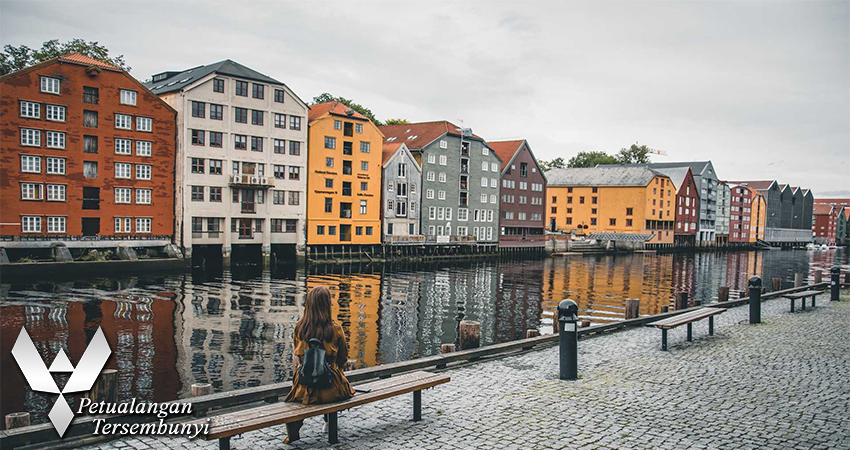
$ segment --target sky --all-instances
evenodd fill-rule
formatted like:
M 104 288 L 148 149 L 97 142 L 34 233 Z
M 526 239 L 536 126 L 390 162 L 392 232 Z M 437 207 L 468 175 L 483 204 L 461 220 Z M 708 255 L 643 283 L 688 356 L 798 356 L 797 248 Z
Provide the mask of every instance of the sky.
M 538 159 L 570 158 L 580 151 L 615 152 L 636 142 L 667 152 L 652 158 L 657 162 L 711 160 L 721 180 L 772 180 L 812 189 L 817 197 L 850 197 L 850 2 L 814 1 L 655 1 L 495 2 L 473 1 L 311 2 L 72 1 L 1 1 L 0 6 L 0 43 L 38 47 L 46 40 L 80 38 L 101 42 L 114 54 L 123 54 L 135 77 L 145 81 L 153 74 L 231 59 L 284 82 L 306 101 L 326 91 L 369 107 L 379 119 L 406 118 L 412 122 L 444 120 L 468 127 L 487 140 L 527 139 Z

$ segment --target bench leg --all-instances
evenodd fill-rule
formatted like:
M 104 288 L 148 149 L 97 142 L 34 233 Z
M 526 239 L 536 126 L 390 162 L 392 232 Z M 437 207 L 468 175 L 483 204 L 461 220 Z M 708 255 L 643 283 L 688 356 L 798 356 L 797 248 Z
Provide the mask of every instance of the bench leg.
M 328 413 L 328 440 L 329 444 L 334 444 L 338 443 L 338 412 Z
M 816 305 L 816 296 L 813 295 L 812 298 L 812 307 L 813 309 Z
M 693 337 L 692 336 L 692 323 L 688 323 L 687 326 L 687 340 L 688 342 L 692 342 Z
M 709 319 L 709 335 L 712 336 L 714 335 L 714 318 L 715 317 L 711 316 L 707 319 Z
M 413 391 L 413 421 L 421 421 L 421 390 Z
M 219 438 L 219 450 L 230 450 L 230 437 Z
M 662 351 L 667 351 L 668 348 L 667 343 L 667 338 L 668 336 L 667 329 L 662 329 L 662 343 L 661 347 Z
M 805 311 L 806 309 L 806 298 L 804 297 L 802 298 L 801 299 L 801 310 Z
M 792 299 L 790 301 L 790 312 L 793 313 L 795 312 L 795 301 L 796 300 Z

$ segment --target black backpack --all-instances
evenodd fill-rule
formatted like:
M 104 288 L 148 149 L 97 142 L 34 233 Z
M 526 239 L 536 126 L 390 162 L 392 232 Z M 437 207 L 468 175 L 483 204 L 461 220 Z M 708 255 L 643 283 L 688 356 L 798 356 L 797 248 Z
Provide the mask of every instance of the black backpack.
M 326 361 L 326 353 L 322 341 L 315 338 L 308 340 L 309 348 L 305 351 L 303 360 L 299 370 L 299 384 L 309 387 L 322 389 L 331 386 L 331 371 L 329 366 Z

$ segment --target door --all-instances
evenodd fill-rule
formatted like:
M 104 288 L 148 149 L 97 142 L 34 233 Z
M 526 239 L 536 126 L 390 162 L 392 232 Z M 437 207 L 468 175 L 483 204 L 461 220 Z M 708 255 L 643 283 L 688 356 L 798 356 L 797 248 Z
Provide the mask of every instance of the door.
M 81 221 L 82 228 L 82 232 L 83 236 L 96 236 L 99 234 L 100 226 L 100 218 L 82 218 Z

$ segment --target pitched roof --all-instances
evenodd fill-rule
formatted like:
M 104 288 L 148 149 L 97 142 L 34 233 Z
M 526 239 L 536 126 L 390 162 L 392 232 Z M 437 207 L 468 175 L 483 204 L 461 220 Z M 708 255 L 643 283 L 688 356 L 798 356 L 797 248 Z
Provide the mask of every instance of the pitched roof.
M 212 64 L 195 67 L 181 71 L 169 71 L 156 74 L 152 77 L 155 81 L 146 82 L 145 86 L 158 95 L 180 90 L 213 73 L 282 86 L 286 86 L 284 83 L 231 60 L 227 59 Z M 306 104 L 292 92 L 301 103 Z
M 763 191 L 768 189 L 772 185 L 777 182 L 774 180 L 764 180 L 760 181 L 726 181 L 729 183 L 733 183 L 741 185 L 746 185 L 756 190 Z
M 72 53 L 58 57 L 58 60 L 65 62 L 73 63 L 88 66 L 95 66 L 104 69 L 116 71 L 122 71 L 122 69 L 116 66 L 90 57 L 79 53 Z
M 545 173 L 549 186 L 647 186 L 656 175 L 666 176 L 649 168 L 645 165 L 610 165 L 608 166 L 599 166 L 592 168 L 574 168 L 552 169 Z
M 404 143 L 398 143 L 394 142 L 388 143 L 383 143 L 382 156 L 382 164 L 386 164 L 389 160 Z
M 522 146 L 525 140 L 510 140 L 506 141 L 491 141 L 486 144 L 498 155 L 502 162 L 501 169 L 504 170 L 514 156 Z
M 676 162 L 654 163 L 650 163 L 649 167 L 653 169 L 665 168 L 682 167 L 690 167 L 694 176 L 699 176 L 711 162 L 709 161 L 695 161 L 693 162 Z
M 672 182 L 677 191 L 681 188 L 681 186 L 690 170 L 691 170 L 689 166 L 682 166 L 680 167 L 658 168 L 651 169 L 666 176 L 671 179 Z
M 444 134 L 448 134 L 454 136 L 460 136 L 459 127 L 450 122 L 444 121 L 425 122 L 409 124 L 391 125 L 380 126 L 379 128 L 385 137 L 385 142 L 404 142 L 409 149 L 414 150 L 420 150 Z M 474 134 L 465 138 L 478 140 L 484 142 L 482 138 Z
M 818 198 L 814 200 L 814 204 L 822 204 L 835 205 L 850 206 L 850 198 Z
M 365 116 L 345 105 L 337 101 L 332 101 L 314 105 L 311 106 L 308 116 L 309 117 L 308 121 L 310 123 L 326 114 L 336 115 L 341 117 L 352 118 L 369 121 L 369 119 Z
M 832 205 L 824 204 L 815 204 L 813 207 L 813 215 L 825 215 L 830 214 L 832 209 Z

